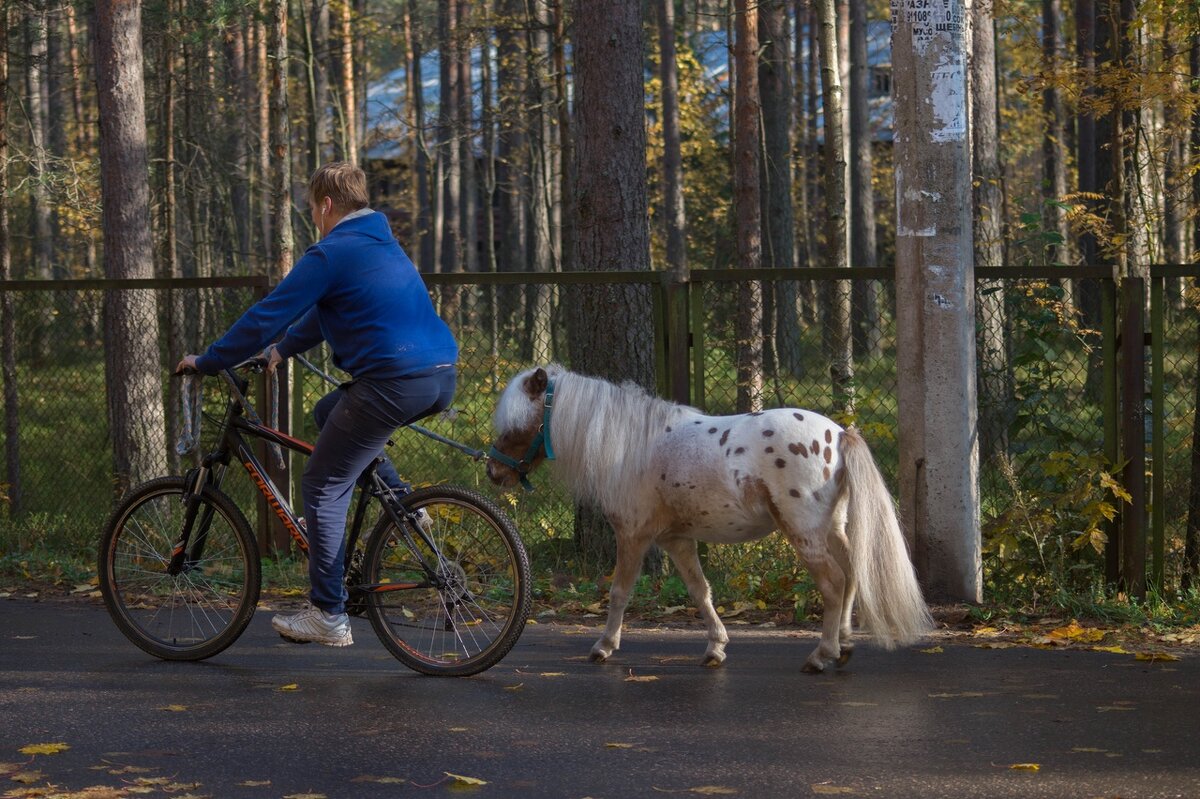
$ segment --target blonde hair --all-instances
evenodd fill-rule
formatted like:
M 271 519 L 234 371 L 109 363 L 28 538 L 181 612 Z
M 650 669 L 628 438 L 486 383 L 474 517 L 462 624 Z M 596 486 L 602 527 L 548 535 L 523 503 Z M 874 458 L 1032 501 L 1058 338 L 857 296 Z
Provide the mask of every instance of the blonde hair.
M 331 200 L 334 209 L 343 215 L 366 207 L 369 203 L 365 173 L 357 166 L 348 162 L 332 162 L 319 167 L 311 177 L 308 186 L 308 202 L 312 205 L 327 197 Z

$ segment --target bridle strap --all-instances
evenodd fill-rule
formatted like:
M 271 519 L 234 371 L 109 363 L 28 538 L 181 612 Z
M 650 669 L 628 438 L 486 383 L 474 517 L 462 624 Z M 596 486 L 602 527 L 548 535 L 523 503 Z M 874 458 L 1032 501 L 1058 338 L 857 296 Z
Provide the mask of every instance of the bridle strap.
M 548 383 L 544 396 L 543 420 L 535 436 L 523 457 L 519 460 L 511 457 L 498 450 L 494 443 L 489 449 L 488 458 L 511 468 L 519 474 L 522 487 L 531 493 L 534 489 L 527 476 L 539 451 L 544 449 L 547 459 L 554 460 L 555 456 L 550 437 L 550 425 L 554 394 L 554 385 L 552 379 Z

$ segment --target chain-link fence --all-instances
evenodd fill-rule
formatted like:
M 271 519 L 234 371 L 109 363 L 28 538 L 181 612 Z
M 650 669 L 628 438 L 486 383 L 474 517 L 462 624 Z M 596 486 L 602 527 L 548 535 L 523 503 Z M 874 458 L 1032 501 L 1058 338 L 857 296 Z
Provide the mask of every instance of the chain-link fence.
M 1112 283 L 1093 272 L 1055 273 L 1008 269 L 979 273 L 977 301 L 981 490 L 985 545 L 985 578 L 992 590 L 1029 583 L 1086 585 L 1104 572 L 1109 511 L 1122 505 L 1120 487 L 1107 479 L 1119 470 L 1113 386 L 1116 350 L 1110 310 Z M 90 548 L 114 499 L 118 472 L 135 464 L 133 479 L 187 468 L 173 453 L 179 422 L 177 383 L 166 375 L 181 352 L 201 351 L 267 288 L 260 279 L 152 283 L 153 298 L 130 329 L 155 332 L 158 361 L 140 365 L 105 354 L 105 304 L 116 284 L 95 280 L 71 287 L 14 283 L 1 289 L 13 306 L 19 469 L 6 471 L 2 544 L 18 550 L 48 537 Z M 810 408 L 861 428 L 895 494 L 898 457 L 894 290 L 886 270 L 756 272 L 752 281 L 732 270 L 694 272 L 684 308 L 658 272 L 635 277 L 653 294 L 660 391 L 717 414 L 746 410 L 746 403 Z M 508 377 L 533 363 L 553 360 L 571 367 L 567 316 L 571 282 L 604 281 L 605 275 L 507 274 L 426 276 L 436 303 L 454 318 L 461 349 L 459 386 L 453 412 L 423 421 L 424 427 L 474 448 L 487 449 L 495 400 Z M 1183 566 L 1194 473 L 1192 447 L 1197 375 L 1197 325 L 1179 275 L 1160 285 L 1158 371 L 1147 369 L 1162 410 L 1148 398 L 1149 417 L 1161 430 L 1159 527 L 1165 585 L 1178 585 Z M 576 547 L 575 510 L 565 490 L 538 472 L 535 492 L 500 496 L 525 538 L 541 578 L 594 582 L 608 570 Z M 717 599 L 807 600 L 812 591 L 790 548 L 777 536 L 754 544 L 705 548 L 704 555 Z M 406 429 L 397 433 L 389 453 L 403 477 L 415 483 L 456 482 L 491 492 L 482 464 L 443 444 Z M 312 406 L 331 386 L 304 368 L 294 367 L 289 405 L 294 435 L 313 440 Z M 152 377 L 150 388 L 126 402 L 162 410 L 120 414 L 107 410 L 113 376 Z M 253 519 L 257 505 L 251 485 L 237 476 L 228 487 Z M 151 450 L 115 461 L 116 441 L 150 442 Z M 307 354 L 318 367 L 340 378 L 323 348 Z M 744 308 L 750 283 L 754 305 L 748 350 Z M 748 351 L 756 359 L 753 371 L 738 370 Z M 680 358 L 688 363 L 686 387 L 678 377 Z

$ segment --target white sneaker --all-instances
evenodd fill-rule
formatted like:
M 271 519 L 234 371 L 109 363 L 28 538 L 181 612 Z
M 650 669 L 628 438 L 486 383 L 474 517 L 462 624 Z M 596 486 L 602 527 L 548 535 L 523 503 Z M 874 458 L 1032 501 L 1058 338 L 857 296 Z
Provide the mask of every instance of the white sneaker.
M 314 607 L 308 607 L 298 613 L 290 615 L 277 615 L 272 618 L 272 628 L 287 640 L 297 643 L 315 642 L 334 647 L 350 646 L 353 642 L 348 613 L 329 614 L 322 610 Z
M 425 508 L 420 508 L 415 513 L 418 523 L 422 530 L 427 533 L 431 533 L 433 528 L 433 520 Z

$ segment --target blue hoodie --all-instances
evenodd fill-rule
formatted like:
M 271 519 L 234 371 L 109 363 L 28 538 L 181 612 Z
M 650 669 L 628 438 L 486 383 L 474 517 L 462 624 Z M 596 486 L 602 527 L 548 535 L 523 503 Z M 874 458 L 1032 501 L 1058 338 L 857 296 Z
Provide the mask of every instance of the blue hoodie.
M 458 347 L 448 326 L 438 317 L 418 271 L 396 241 L 384 215 L 374 212 L 341 221 L 322 239 L 311 247 L 273 291 L 253 306 L 196 361 L 198 369 L 211 375 L 256 355 L 287 329 L 287 334 L 276 348 L 286 358 L 328 341 L 336 365 L 356 378 L 383 378 L 404 376 L 457 361 Z

